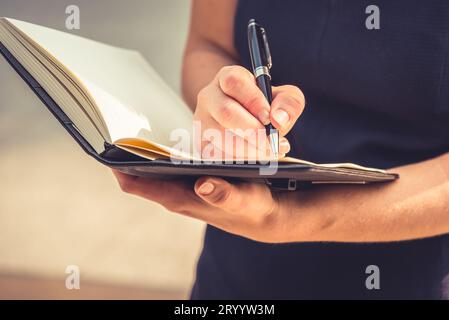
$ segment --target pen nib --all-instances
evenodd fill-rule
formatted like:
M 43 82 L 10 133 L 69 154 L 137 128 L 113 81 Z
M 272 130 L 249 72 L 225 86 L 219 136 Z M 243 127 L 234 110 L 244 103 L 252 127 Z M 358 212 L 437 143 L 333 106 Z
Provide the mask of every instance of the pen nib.
M 270 130 L 269 139 L 271 147 L 271 149 L 275 157 L 277 158 L 279 154 L 279 135 L 278 130 Z

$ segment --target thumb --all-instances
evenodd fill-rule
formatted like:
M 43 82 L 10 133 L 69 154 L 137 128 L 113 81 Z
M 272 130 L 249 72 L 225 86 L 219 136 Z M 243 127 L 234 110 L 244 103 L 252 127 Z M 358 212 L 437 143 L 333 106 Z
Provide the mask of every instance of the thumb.
M 269 190 L 265 185 L 254 183 L 246 183 L 232 184 L 222 179 L 214 177 L 200 177 L 195 184 L 195 193 L 202 199 L 209 204 L 228 212 L 237 213 L 264 213 L 273 209 L 274 203 L 271 192 Z
M 304 109 L 305 101 L 302 92 L 296 87 L 289 85 L 283 85 L 285 86 L 274 87 L 273 92 L 274 98 L 271 107 L 270 120 L 273 124 L 280 132 L 281 136 L 286 135 L 292 128 Z
M 242 197 L 241 193 L 235 186 L 224 180 L 219 178 L 203 177 L 198 179 L 195 185 L 195 192 L 199 197 L 212 206 L 217 207 L 226 211 L 231 211 L 238 207 Z

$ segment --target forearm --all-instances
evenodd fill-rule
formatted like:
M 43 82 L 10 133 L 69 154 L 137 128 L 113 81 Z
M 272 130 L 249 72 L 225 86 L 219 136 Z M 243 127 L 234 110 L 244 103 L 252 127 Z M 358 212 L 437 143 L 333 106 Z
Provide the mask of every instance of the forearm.
M 211 43 L 204 40 L 192 40 L 187 45 L 184 56 L 182 74 L 182 88 L 183 98 L 193 111 L 196 104 L 196 98 L 199 91 L 209 83 L 223 66 L 232 65 L 236 64 L 236 60 L 220 48 Z
M 319 241 L 364 242 L 393 241 L 419 238 L 432 236 L 449 232 L 449 153 L 442 156 L 416 164 L 395 168 L 391 170 L 400 174 L 401 178 L 397 181 L 392 183 L 361 186 L 339 186 L 322 188 L 310 191 L 300 192 L 289 196 L 291 220 L 295 222 L 284 231 L 289 234 L 290 241 Z

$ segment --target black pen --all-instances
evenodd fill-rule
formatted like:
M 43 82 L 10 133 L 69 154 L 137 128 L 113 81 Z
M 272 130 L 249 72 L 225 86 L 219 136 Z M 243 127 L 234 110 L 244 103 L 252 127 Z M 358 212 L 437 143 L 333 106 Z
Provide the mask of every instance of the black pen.
M 271 76 L 269 71 L 272 65 L 271 56 L 267 39 L 265 29 L 259 25 L 255 19 L 251 19 L 248 23 L 248 43 L 252 66 L 252 70 L 256 80 L 257 85 L 264 95 L 271 106 L 272 100 Z M 270 123 L 264 126 L 265 127 L 271 146 L 272 151 L 276 157 L 279 155 L 279 131 Z

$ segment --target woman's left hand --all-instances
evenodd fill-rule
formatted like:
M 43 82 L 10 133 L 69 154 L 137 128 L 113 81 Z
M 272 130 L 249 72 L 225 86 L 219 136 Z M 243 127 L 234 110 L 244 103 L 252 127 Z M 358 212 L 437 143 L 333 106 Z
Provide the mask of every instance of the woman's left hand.
M 289 225 L 289 200 L 288 193 L 272 193 L 265 184 L 244 182 L 232 184 L 220 178 L 212 177 L 200 177 L 192 187 L 192 183 L 145 178 L 127 175 L 115 170 L 113 171 L 123 191 L 157 202 L 169 210 L 187 216 L 202 220 L 209 224 L 228 232 L 263 242 L 284 242 L 288 241 L 287 233 Z

